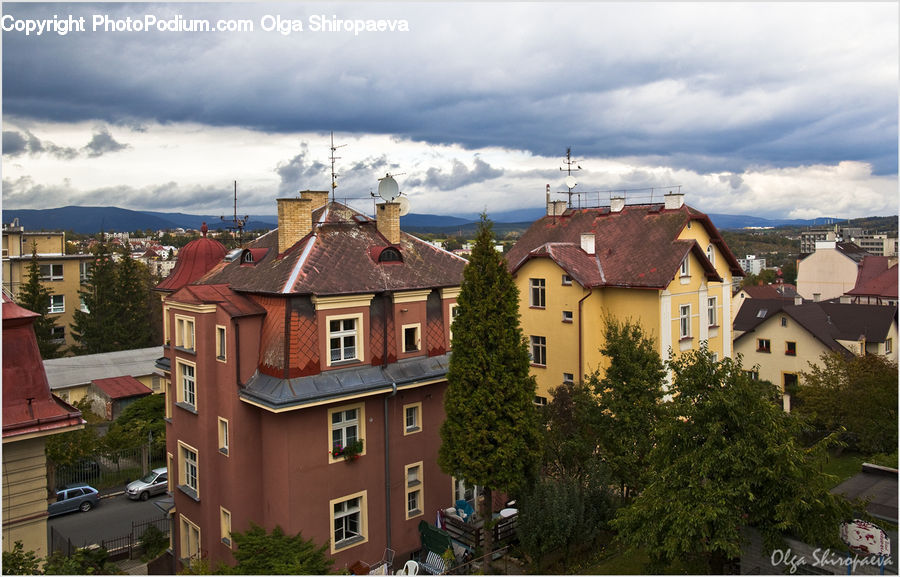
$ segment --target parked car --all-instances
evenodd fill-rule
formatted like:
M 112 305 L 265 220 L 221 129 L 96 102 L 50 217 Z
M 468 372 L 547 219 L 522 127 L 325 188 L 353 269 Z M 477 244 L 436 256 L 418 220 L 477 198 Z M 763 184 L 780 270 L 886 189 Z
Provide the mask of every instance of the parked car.
M 52 503 L 48 506 L 49 517 L 75 511 L 87 512 L 99 504 L 100 497 L 98 491 L 89 485 L 75 485 L 57 491 L 56 496 L 56 501 Z
M 153 470 L 142 478 L 128 484 L 125 491 L 127 496 L 131 499 L 147 500 L 150 496 L 165 493 L 168 487 L 167 467 L 162 467 Z

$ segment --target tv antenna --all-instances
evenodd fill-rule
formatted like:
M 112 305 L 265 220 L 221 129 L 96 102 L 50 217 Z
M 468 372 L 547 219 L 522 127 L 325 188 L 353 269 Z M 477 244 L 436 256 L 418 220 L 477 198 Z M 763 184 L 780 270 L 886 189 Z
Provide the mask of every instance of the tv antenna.
M 566 171 L 568 175 L 565 180 L 565 184 L 568 190 L 568 204 L 569 208 L 572 208 L 572 191 L 577 184 L 577 180 L 572 174 L 573 170 L 577 171 L 582 169 L 580 165 L 578 165 L 576 160 L 572 159 L 571 154 L 571 147 L 567 147 L 566 157 L 563 162 L 566 164 L 566 168 L 560 167 L 560 171 Z
M 332 193 L 332 202 L 336 201 L 335 200 L 335 190 L 337 186 L 337 178 L 339 175 L 335 171 L 335 161 L 342 157 L 336 157 L 334 154 L 337 149 L 346 146 L 346 144 L 337 146 L 334 145 L 334 134 L 332 130 L 331 135 L 331 147 L 330 145 L 331 154 L 330 158 L 331 164 L 331 173 L 332 181 L 331 185 Z
M 234 213 L 232 219 L 229 221 L 223 216 L 219 217 L 223 222 L 230 222 L 233 223 L 225 227 L 226 229 L 234 231 L 234 229 L 238 231 L 239 246 L 243 244 L 243 239 L 242 232 L 246 224 L 249 219 L 249 215 L 246 215 L 242 218 L 238 218 L 237 213 L 237 182 L 235 179 L 234 184 Z

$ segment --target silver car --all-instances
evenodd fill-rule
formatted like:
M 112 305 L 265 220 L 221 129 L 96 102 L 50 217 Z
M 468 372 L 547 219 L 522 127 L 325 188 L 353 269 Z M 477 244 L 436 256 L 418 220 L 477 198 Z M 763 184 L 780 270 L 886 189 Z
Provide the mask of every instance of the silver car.
M 142 478 L 132 482 L 127 485 L 125 493 L 130 499 L 137 500 L 146 500 L 151 496 L 167 492 L 168 484 L 167 467 L 162 467 L 153 470 Z
M 52 503 L 48 506 L 49 517 L 75 511 L 87 512 L 99 504 L 99 492 L 92 487 L 87 485 L 69 486 L 56 492 L 56 501 Z

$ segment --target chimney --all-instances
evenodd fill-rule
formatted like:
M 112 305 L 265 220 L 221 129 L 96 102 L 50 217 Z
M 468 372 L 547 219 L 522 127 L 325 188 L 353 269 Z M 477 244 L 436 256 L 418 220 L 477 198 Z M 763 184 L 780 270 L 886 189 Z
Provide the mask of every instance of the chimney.
M 312 201 L 307 198 L 277 198 L 278 212 L 278 248 L 279 254 L 283 253 L 293 246 L 312 231 Z
M 312 202 L 310 210 L 314 211 L 328 203 L 329 191 L 318 191 L 306 190 L 300 192 L 300 197 L 304 199 L 308 199 Z
M 682 207 L 684 203 L 684 196 L 681 192 L 677 193 L 671 192 L 663 196 L 665 197 L 665 209 L 678 209 Z
M 625 205 L 625 197 L 612 197 L 610 200 L 610 213 L 617 213 L 622 211 Z
M 400 228 L 399 224 L 400 212 L 400 204 L 395 202 L 386 202 L 381 204 L 376 205 L 376 221 L 377 229 L 387 240 L 391 244 L 398 244 L 400 240 Z
M 588 254 L 595 254 L 595 235 L 592 233 L 581 233 L 581 248 Z
M 803 304 L 803 299 L 801 295 L 797 294 L 794 298 L 794 305 L 798 305 L 798 306 Z
M 558 201 L 550 201 L 547 205 L 547 216 L 559 216 L 563 214 L 567 208 L 567 202 L 562 200 Z

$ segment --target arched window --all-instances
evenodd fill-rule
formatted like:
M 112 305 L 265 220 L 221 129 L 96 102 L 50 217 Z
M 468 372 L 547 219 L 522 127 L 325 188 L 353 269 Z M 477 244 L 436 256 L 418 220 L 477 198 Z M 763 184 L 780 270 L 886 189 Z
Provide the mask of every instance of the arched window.
M 391 247 L 387 247 L 379 254 L 378 261 L 381 262 L 402 262 L 402 257 L 399 251 L 395 248 Z

